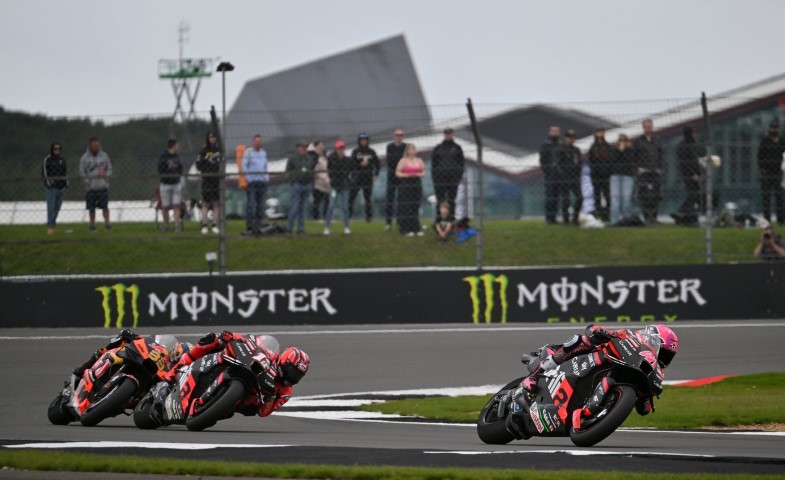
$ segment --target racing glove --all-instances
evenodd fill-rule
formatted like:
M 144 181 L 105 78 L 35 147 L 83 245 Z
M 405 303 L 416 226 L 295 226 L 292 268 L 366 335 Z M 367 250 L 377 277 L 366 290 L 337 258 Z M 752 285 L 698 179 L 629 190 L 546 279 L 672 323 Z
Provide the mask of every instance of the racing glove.
M 642 416 L 645 416 L 655 411 L 654 405 L 652 397 L 639 397 L 636 401 L 635 406 L 637 413 Z

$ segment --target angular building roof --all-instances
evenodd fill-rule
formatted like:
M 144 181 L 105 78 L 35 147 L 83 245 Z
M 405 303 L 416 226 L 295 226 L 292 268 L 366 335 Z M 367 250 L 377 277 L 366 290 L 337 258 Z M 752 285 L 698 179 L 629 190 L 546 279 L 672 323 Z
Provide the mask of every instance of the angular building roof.
M 339 137 L 354 138 L 361 132 L 389 134 L 392 129 L 400 126 L 410 132 L 428 130 L 431 118 L 417 74 L 403 35 L 391 38 L 247 82 L 228 114 L 226 144 L 231 148 L 240 143 L 249 144 L 252 136 L 258 133 L 265 137 L 265 147 L 273 157 L 292 151 L 297 138 L 308 140 L 315 138 L 328 140 Z M 384 116 L 378 113 L 384 107 Z

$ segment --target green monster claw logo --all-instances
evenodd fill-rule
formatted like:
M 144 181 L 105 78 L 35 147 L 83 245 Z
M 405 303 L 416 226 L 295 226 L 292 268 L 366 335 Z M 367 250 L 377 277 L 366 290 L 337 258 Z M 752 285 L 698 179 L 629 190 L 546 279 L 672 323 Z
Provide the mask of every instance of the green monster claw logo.
M 501 308 L 501 323 L 507 323 L 508 306 L 507 295 L 507 288 L 509 284 L 507 275 L 495 275 L 488 273 L 478 276 L 474 276 L 464 277 L 463 280 L 469 284 L 470 288 L 469 294 L 472 302 L 472 315 L 473 323 L 478 324 L 479 320 L 480 304 L 481 304 L 479 292 L 481 283 L 484 290 L 485 304 L 484 317 L 485 323 L 492 324 L 492 317 L 495 304 L 494 285 L 499 284 L 499 297 Z
M 95 289 L 102 294 L 102 305 L 104 313 L 104 328 L 110 328 L 112 313 L 111 301 L 112 293 L 114 293 L 117 312 L 117 316 L 115 324 L 115 328 L 122 328 L 125 315 L 125 292 L 131 293 L 131 306 L 133 318 L 133 328 L 137 328 L 139 316 L 138 301 L 140 294 L 140 290 L 137 284 L 127 285 L 122 283 L 118 283 L 110 286 L 101 286 Z

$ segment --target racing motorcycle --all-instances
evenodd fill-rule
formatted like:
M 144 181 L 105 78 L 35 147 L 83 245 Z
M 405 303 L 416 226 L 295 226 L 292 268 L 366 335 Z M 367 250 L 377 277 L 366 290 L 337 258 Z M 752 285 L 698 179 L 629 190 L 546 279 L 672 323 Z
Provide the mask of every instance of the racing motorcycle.
M 259 395 L 261 399 L 265 396 L 274 394 L 276 373 L 274 363 L 280 349 L 277 340 L 272 336 L 254 337 L 262 340 L 258 343 L 248 340 L 231 340 L 222 351 L 206 355 L 178 372 L 177 379 L 173 386 L 160 381 L 137 405 L 133 415 L 135 426 L 144 429 L 152 429 L 173 424 L 184 424 L 190 431 L 200 431 L 215 425 L 218 421 L 232 417 L 237 407 L 251 395 Z
M 506 444 L 513 440 L 524 440 L 533 436 L 552 437 L 569 437 L 575 445 L 583 447 L 593 446 L 613 433 L 625 420 L 631 412 L 638 398 L 656 396 L 662 392 L 663 371 L 657 361 L 661 341 L 658 337 L 644 333 L 627 335 L 625 339 L 613 338 L 593 351 L 573 358 L 543 373 L 539 378 L 535 390 L 530 394 L 521 388 L 522 377 L 507 384 L 486 403 L 477 420 L 477 429 L 480 439 L 487 444 Z M 548 355 L 541 350 L 533 356 L 524 355 L 523 362 L 527 364 L 530 372 L 535 370 L 538 356 Z
M 66 382 L 65 387 L 48 406 L 48 418 L 52 424 L 63 425 L 79 420 L 83 426 L 93 426 L 105 419 L 129 411 L 129 415 L 138 402 L 157 381 L 157 373 L 165 369 L 171 352 L 177 345 L 177 339 L 170 335 L 162 335 L 143 337 L 124 330 L 120 337 L 123 341 L 116 347 L 107 349 L 80 377 L 72 374 L 70 383 Z

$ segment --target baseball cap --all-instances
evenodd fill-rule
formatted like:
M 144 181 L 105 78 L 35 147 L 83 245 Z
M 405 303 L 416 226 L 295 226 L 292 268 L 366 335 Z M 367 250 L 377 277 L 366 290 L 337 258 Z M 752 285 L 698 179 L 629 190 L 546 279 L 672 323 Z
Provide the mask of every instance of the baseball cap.
M 308 142 L 304 140 L 298 140 L 296 144 L 296 148 L 297 147 L 303 146 L 308 147 Z
M 335 142 L 335 148 L 344 148 L 346 144 L 345 143 L 343 140 L 339 140 Z
M 443 133 L 447 134 L 448 133 L 453 133 L 453 129 L 448 127 L 444 129 Z
M 568 137 L 574 138 L 576 137 L 576 133 L 575 130 L 571 129 L 569 129 L 565 132 L 565 136 Z
M 358 137 L 358 140 L 363 139 L 369 139 L 369 135 L 367 133 L 363 132 L 364 133 L 360 133 Z

